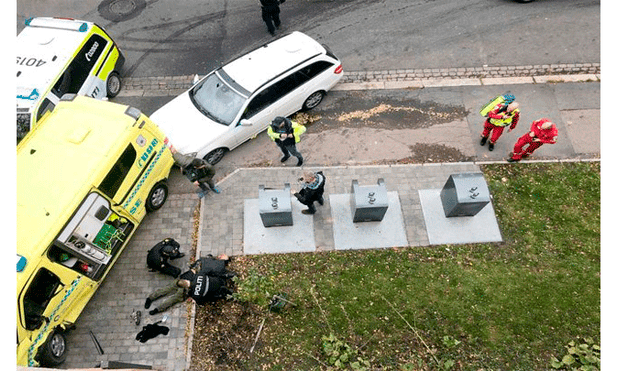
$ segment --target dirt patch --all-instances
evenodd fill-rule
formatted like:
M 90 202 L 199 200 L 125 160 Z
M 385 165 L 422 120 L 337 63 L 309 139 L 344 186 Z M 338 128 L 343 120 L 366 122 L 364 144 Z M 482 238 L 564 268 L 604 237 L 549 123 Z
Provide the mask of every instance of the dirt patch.
M 245 370 L 247 362 L 252 359 L 250 351 L 265 311 L 258 310 L 254 305 L 232 301 L 221 301 L 215 303 L 198 306 L 196 312 L 195 324 L 190 370 Z
M 443 145 L 419 143 L 409 147 L 414 154 L 411 156 L 400 160 L 389 162 L 390 163 L 431 163 L 454 162 L 463 162 L 472 161 L 473 158 L 465 155 L 457 149 L 449 147 Z
M 364 127 L 391 130 L 424 128 L 467 118 L 468 112 L 463 106 L 445 105 L 433 102 L 423 102 L 413 99 L 396 100 L 389 98 L 363 99 L 357 96 L 351 97 L 352 93 L 335 101 L 328 107 L 324 108 L 316 113 L 297 115 L 296 119 L 308 126 L 308 132 L 313 133 L 338 128 L 360 128 Z

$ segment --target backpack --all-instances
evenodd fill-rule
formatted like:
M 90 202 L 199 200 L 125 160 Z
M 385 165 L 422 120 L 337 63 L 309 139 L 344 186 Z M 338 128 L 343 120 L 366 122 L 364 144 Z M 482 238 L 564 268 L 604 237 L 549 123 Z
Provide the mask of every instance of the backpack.
M 495 97 L 490 100 L 481 108 L 479 112 L 482 117 L 487 117 L 488 113 L 492 111 L 497 105 L 502 104 L 504 109 L 506 109 L 506 106 L 514 101 L 516 97 L 511 94 L 502 94 L 504 95 L 499 95 Z

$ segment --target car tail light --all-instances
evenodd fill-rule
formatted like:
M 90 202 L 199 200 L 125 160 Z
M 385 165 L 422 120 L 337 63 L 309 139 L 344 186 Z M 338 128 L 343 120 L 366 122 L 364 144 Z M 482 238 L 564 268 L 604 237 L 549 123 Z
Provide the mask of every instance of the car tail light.
M 339 74 L 343 72 L 343 68 L 341 64 L 334 70 L 335 75 L 336 74 Z

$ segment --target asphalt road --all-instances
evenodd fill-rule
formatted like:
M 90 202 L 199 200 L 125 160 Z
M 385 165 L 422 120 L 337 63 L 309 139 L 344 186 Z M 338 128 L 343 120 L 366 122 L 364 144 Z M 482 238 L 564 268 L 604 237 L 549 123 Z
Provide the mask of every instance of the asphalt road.
M 418 68 L 443 68 L 490 65 L 526 65 L 530 64 L 600 62 L 600 2 L 596 0 L 546 0 L 523 4 L 507 0 L 289 0 L 281 5 L 282 33 L 298 30 L 306 33 L 331 47 L 344 63 L 345 70 L 380 70 Z M 144 0 L 71 0 L 44 3 L 40 0 L 17 0 L 17 29 L 22 29 L 26 18 L 34 16 L 65 16 L 93 21 L 103 26 L 125 52 L 127 57 L 124 74 L 129 77 L 179 75 L 207 72 L 228 60 L 271 39 L 261 18 L 259 0 L 170 1 Z

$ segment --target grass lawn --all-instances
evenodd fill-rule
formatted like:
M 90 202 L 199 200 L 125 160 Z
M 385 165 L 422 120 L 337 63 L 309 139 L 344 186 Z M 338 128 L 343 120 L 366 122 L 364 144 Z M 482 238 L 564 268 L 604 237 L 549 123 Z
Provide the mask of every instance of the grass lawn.
M 193 370 L 325 370 L 342 358 L 344 369 L 429 370 L 550 370 L 550 357 L 562 358 L 566 353 L 565 345 L 578 338 L 591 337 L 598 345 L 600 340 L 600 163 L 516 164 L 483 166 L 483 171 L 493 197 L 493 204 L 504 239 L 504 243 L 425 246 L 410 248 L 253 256 L 234 259 L 231 268 L 239 273 L 238 296 L 245 302 L 225 302 L 198 307 L 196 319 L 192 363 Z M 287 305 L 279 314 L 266 310 L 270 296 L 281 291 L 296 305 Z

